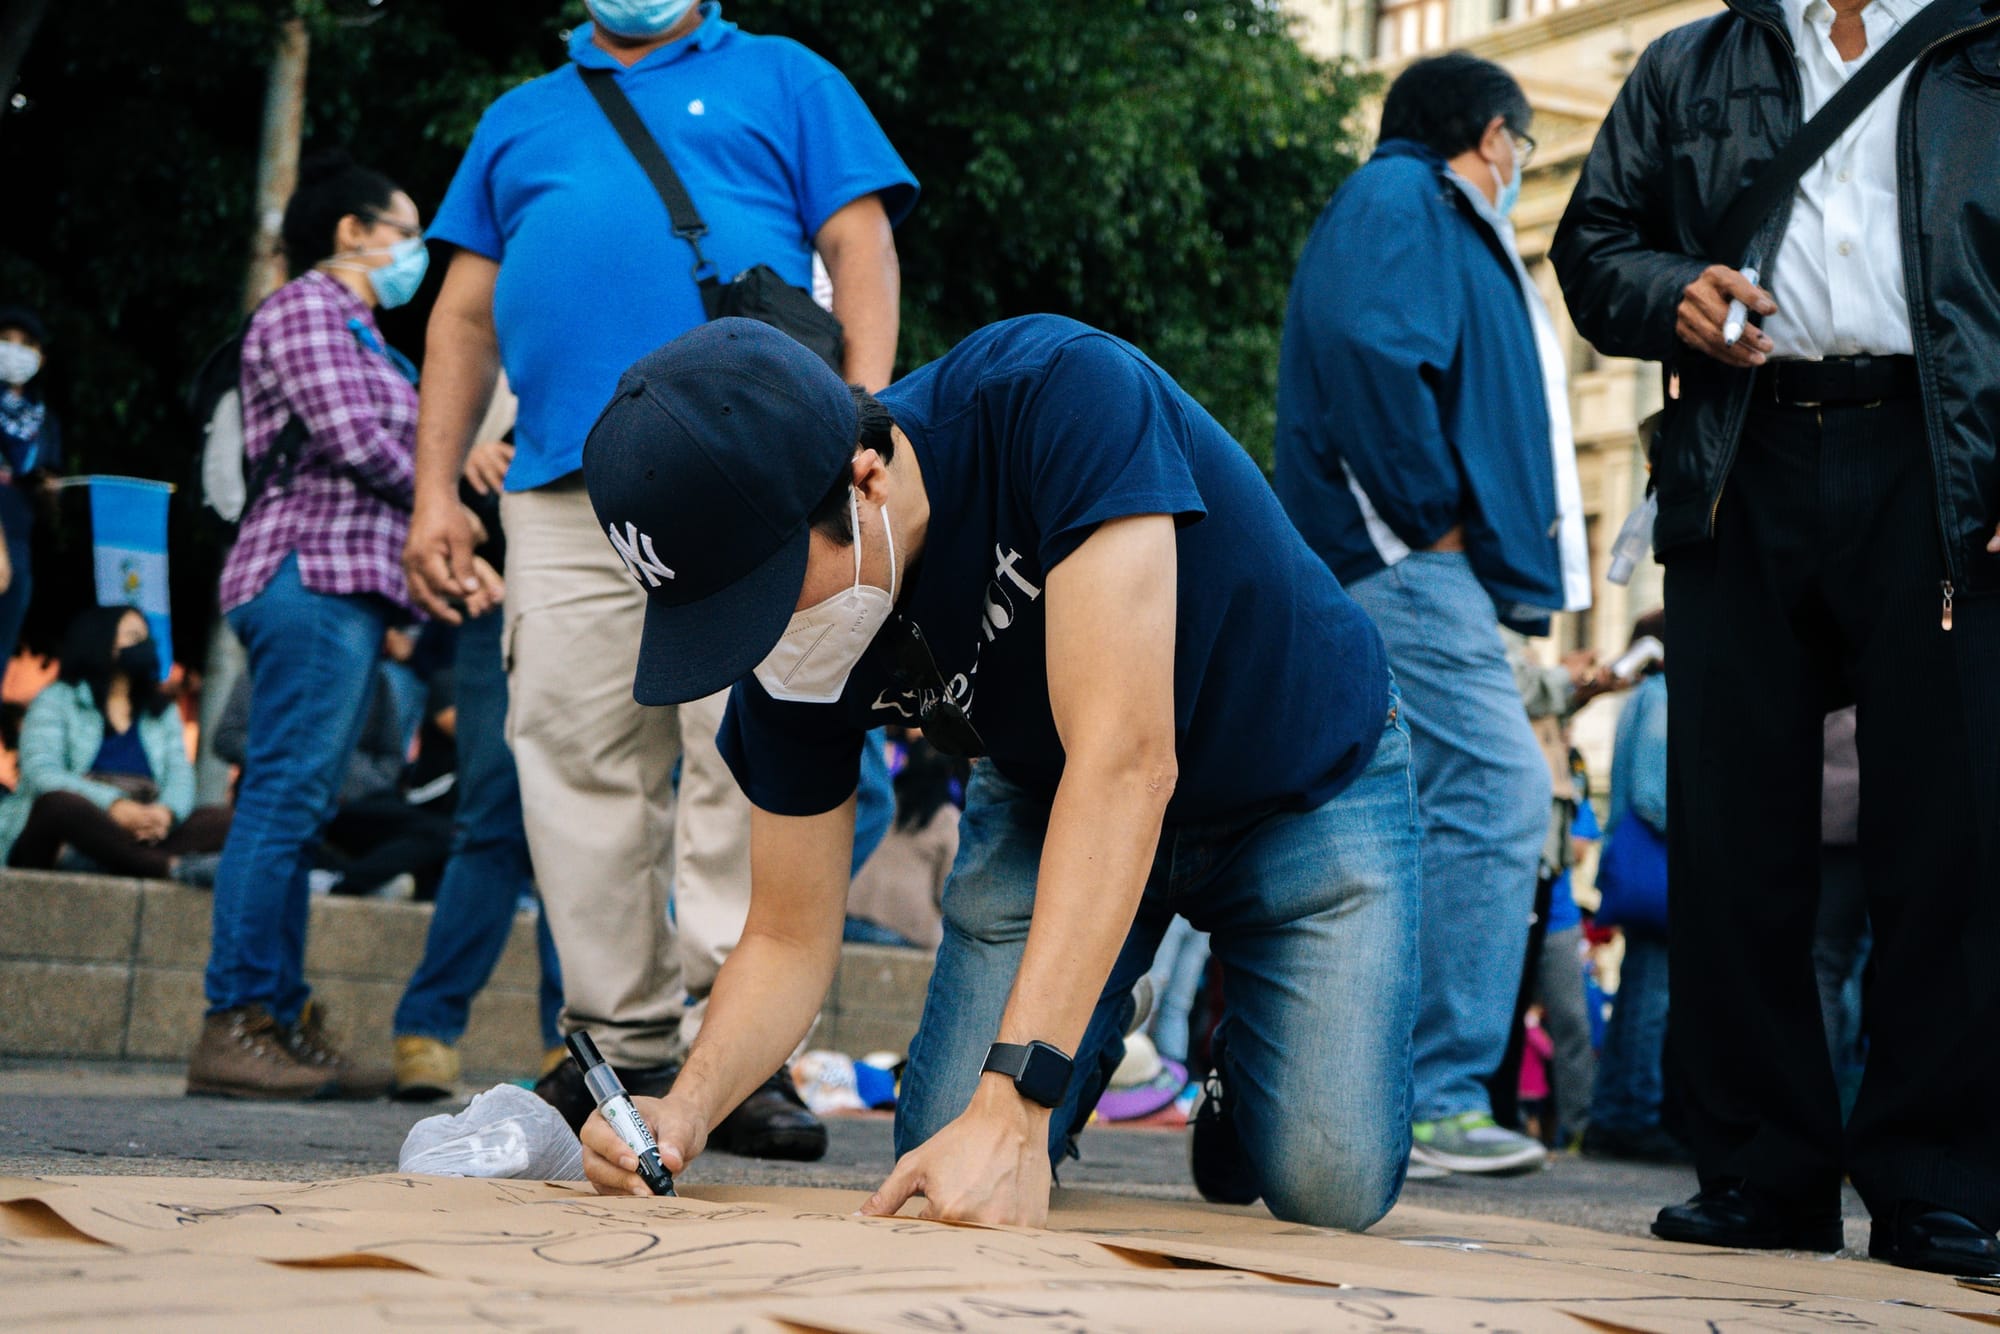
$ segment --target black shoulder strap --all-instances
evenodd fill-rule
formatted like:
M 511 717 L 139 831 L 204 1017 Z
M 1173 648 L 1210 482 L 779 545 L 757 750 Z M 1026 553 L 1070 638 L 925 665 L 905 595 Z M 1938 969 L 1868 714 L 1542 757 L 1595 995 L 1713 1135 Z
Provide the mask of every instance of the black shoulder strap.
M 709 231 L 666 155 L 616 81 L 616 73 L 606 67 L 581 68 L 582 80 L 630 152 L 642 168 L 667 208 L 674 234 L 689 243 L 695 254 L 694 277 L 705 287 L 717 282 L 714 270 L 702 252 L 698 241 Z
M 1730 205 L 1716 228 L 1714 254 L 1721 261 L 1739 265 L 1747 259 L 1748 247 L 1777 207 L 1789 199 L 1806 171 L 1820 159 L 1867 106 L 1932 44 L 1947 35 L 1958 15 L 1952 0 L 1933 0 L 1903 26 L 1810 118 Z

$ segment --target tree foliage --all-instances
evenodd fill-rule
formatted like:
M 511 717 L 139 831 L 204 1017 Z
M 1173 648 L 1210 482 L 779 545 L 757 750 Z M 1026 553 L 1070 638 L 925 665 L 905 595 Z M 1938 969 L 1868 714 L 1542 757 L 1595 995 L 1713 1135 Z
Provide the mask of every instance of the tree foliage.
M 1312 218 L 1354 163 L 1347 125 L 1360 79 L 1299 50 L 1274 0 L 1095 0 L 1060 6 L 941 0 L 860 6 L 848 0 L 731 0 L 726 13 L 749 30 L 793 36 L 845 70 L 923 183 L 923 201 L 898 234 L 905 293 L 901 366 L 918 365 L 984 322 L 1030 311 L 1063 311 L 1132 340 L 1174 374 L 1261 460 L 1269 461 L 1278 340 L 1291 268 Z M 427 213 L 436 206 L 482 109 L 503 90 L 559 64 L 582 3 L 493 5 L 486 0 L 76 0 L 52 9 L 21 69 L 22 107 L 0 124 L 0 171 L 10 206 L 0 213 L 0 297 L 42 305 L 52 326 L 50 388 L 84 467 L 185 480 L 196 440 L 179 407 L 180 389 L 206 349 L 234 326 L 250 236 L 266 63 L 282 18 L 303 12 L 311 30 L 306 144 L 343 143 L 405 184 Z M 185 654 L 202 622 L 215 554 L 176 547 Z M 391 339 L 420 352 L 426 303 L 385 318 Z

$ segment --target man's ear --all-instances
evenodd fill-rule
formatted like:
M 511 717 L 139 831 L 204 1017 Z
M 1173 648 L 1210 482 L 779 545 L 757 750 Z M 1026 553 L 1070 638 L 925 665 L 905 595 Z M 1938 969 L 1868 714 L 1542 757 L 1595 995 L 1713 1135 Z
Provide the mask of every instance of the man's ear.
M 1511 148 L 1505 117 L 1494 116 L 1486 127 L 1478 146 L 1478 152 L 1482 158 L 1497 167 L 1506 161 Z
M 888 496 L 888 464 L 874 448 L 864 448 L 857 452 L 852 461 L 853 484 L 862 498 L 878 505 L 886 504 Z

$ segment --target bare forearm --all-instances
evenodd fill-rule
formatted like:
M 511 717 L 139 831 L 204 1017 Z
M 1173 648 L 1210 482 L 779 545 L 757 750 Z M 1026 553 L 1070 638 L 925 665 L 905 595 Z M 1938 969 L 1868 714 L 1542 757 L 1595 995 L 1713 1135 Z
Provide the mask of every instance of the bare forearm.
M 1028 941 L 1001 1022 L 998 1040 L 1022 1043 L 1039 1039 L 1074 1054 L 1132 923 L 1155 856 L 1171 781 L 1161 786 L 1152 767 L 1135 759 L 1094 768 L 1071 760 L 1054 800 L 1046 835 Z
M 899 330 L 900 270 L 892 233 L 878 206 L 829 227 L 822 235 L 821 251 L 833 286 L 833 312 L 843 326 L 845 345 L 843 373 L 846 380 L 873 391 L 886 387 L 892 377 Z
M 432 503 L 456 496 L 457 483 L 474 433 L 492 397 L 500 368 L 497 340 L 491 321 L 439 311 L 433 317 L 428 334 L 425 371 L 422 383 L 415 460 L 415 492 L 420 503 Z
M 711 1127 L 783 1064 L 809 1029 L 825 997 L 839 959 L 850 863 L 855 801 L 851 799 L 822 816 L 793 819 L 753 810 L 751 817 L 751 873 L 753 890 L 749 913 L 738 944 L 720 970 L 710 996 L 706 1018 L 672 1094 Z
M 686 1097 L 711 1127 L 788 1061 L 796 1046 L 806 1035 L 827 994 L 839 956 L 840 933 L 836 927 L 825 942 L 808 943 L 795 939 L 745 933 L 717 975 L 700 1033 L 675 1084 L 674 1094 Z

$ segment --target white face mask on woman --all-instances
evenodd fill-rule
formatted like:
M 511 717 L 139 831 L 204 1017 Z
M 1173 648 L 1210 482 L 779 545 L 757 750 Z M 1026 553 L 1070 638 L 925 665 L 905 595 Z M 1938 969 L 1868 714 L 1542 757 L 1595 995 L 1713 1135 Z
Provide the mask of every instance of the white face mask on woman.
M 755 678 L 774 699 L 806 703 L 837 703 L 855 667 L 893 611 L 897 579 L 895 550 L 886 507 L 880 511 L 889 554 L 890 588 L 887 592 L 861 580 L 861 529 L 858 516 L 858 491 L 850 491 L 850 513 L 853 530 L 855 584 L 808 608 L 794 613 L 783 636 L 754 671 Z
M 0 384 L 19 387 L 39 373 L 42 360 L 40 351 L 25 344 L 8 341 L 0 341 Z

